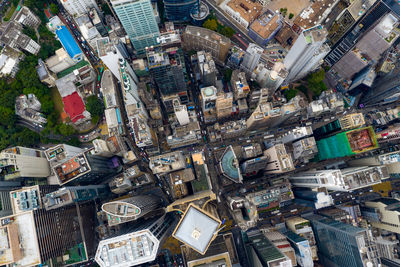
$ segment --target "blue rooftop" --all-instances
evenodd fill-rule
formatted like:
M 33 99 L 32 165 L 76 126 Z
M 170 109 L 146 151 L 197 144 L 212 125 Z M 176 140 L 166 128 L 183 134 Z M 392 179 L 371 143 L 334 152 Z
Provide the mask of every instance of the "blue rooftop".
M 82 52 L 79 47 L 78 45 L 69 31 L 66 27 L 67 26 L 61 26 L 56 30 L 56 34 L 58 37 L 62 45 L 72 59 L 73 59 L 77 58 L 75 57 L 82 54 Z
M 224 175 L 232 180 L 237 183 L 242 181 L 242 177 L 240 171 L 238 167 L 238 163 L 234 152 L 231 146 L 230 146 L 228 147 L 227 147 L 220 161 L 221 168 L 223 172 Z

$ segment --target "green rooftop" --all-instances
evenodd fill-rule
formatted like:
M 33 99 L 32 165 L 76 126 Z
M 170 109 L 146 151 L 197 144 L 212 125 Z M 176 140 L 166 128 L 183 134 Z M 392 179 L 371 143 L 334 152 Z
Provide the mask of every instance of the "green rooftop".
M 68 68 L 62 71 L 57 74 L 58 79 L 59 79 L 71 73 L 75 70 L 85 66 L 89 64 L 90 63 L 84 60 L 82 60 L 75 64 L 75 65 Z

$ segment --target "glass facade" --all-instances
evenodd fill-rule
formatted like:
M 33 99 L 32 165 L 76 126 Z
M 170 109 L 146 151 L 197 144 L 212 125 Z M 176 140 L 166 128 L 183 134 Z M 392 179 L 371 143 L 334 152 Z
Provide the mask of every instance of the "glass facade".
M 360 252 L 362 244 L 366 245 L 368 242 L 365 229 L 356 227 L 345 223 L 333 220 L 329 218 L 317 215 L 313 215 L 305 217 L 311 222 L 318 248 L 319 257 L 324 266 L 334 266 L 343 267 L 341 266 L 353 267 L 364 266 L 363 260 L 366 260 Z
M 166 17 L 169 21 L 173 21 L 178 22 L 188 21 L 191 19 L 190 15 L 192 11 L 194 11 L 199 8 L 199 0 L 164 0 L 164 8 Z
M 157 37 L 159 37 L 159 29 L 154 14 L 152 5 L 150 0 L 140 0 L 138 1 L 111 1 L 114 9 L 121 23 L 129 37 L 134 47 L 138 53 L 144 53 L 146 47 L 150 47 L 157 44 Z

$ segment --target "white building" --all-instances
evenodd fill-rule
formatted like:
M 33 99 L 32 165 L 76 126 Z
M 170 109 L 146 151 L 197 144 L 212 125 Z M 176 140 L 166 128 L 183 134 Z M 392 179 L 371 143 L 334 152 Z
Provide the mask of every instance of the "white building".
M 149 262 L 154 261 L 157 256 L 162 241 L 169 233 L 174 220 L 170 213 L 157 219 L 151 219 L 133 227 L 127 234 L 121 235 L 100 241 L 96 252 L 95 259 L 98 264 L 102 267 L 123 267 L 134 266 Z
M 89 44 L 93 49 L 96 49 L 97 42 L 97 38 L 98 39 L 102 37 L 96 27 L 95 27 L 87 14 L 85 14 L 75 18 L 75 21 L 83 37 Z
M 347 191 L 347 192 L 380 183 L 384 179 L 390 178 L 386 166 L 375 166 L 371 167 L 365 166 L 367 167 L 359 167 L 347 168 L 339 170 L 338 169 L 332 170 L 319 170 L 296 173 L 290 176 L 289 179 L 292 185 L 300 187 L 317 188 L 326 188 L 327 190 L 338 191 Z
M 325 40 L 328 33 L 322 26 L 315 26 L 315 27 L 305 30 L 299 35 L 294 44 L 289 51 L 283 62 L 285 66 L 289 73 L 286 79 L 286 82 L 290 82 L 299 79 L 303 78 L 306 74 L 320 66 L 322 63 L 321 61 L 329 51 L 324 45 Z
M 66 10 L 67 12 L 73 16 L 77 16 L 85 14 L 92 8 L 97 8 L 95 9 L 99 10 L 95 0 L 62 0 L 64 1 L 60 1 L 63 6 Z
M 107 37 L 97 39 L 97 54 L 107 67 L 120 82 L 122 82 L 121 75 L 120 77 L 119 71 L 120 65 L 119 61 L 125 60 L 123 55 L 115 44 Z M 124 70 L 129 73 L 135 82 L 138 83 L 138 79 L 135 73 L 129 63 L 125 63 L 124 66 Z
M 186 125 L 190 122 L 189 117 L 189 116 L 186 105 L 181 105 L 177 99 L 173 101 L 174 107 L 174 112 L 176 117 L 178 121 L 181 126 Z
M 242 61 L 241 66 L 246 72 L 247 73 L 251 73 L 256 67 L 257 66 L 264 51 L 264 49 L 254 43 L 250 43 L 243 58 L 243 63 Z
M 50 175 L 50 167 L 45 155 L 43 151 L 18 146 L 3 150 L 0 154 L 0 172 L 4 177 L 5 180 L 9 180 L 17 178 L 29 177 L 42 178 L 46 177 Z
M 281 142 L 285 144 L 288 143 L 295 141 L 304 137 L 305 137 L 309 136 L 313 134 L 312 128 L 310 126 L 306 126 L 304 127 L 297 127 L 287 132 L 281 136 L 279 138 Z
M 40 18 L 35 15 L 30 9 L 24 6 L 22 6 L 16 14 L 14 18 L 14 20 L 25 26 L 29 26 L 30 27 L 35 28 L 39 26 L 41 22 Z
M 76 63 L 68 54 L 64 48 L 59 48 L 61 49 L 56 50 L 54 55 L 50 57 L 45 60 L 46 65 L 51 72 L 57 73 L 75 65 Z
M 287 76 L 288 72 L 282 62 L 276 62 L 273 67 L 271 71 L 267 64 L 261 63 L 258 64 L 251 74 L 251 77 L 257 81 L 260 85 L 261 87 L 265 87 L 274 90 L 278 89 L 279 87 L 283 82 Z

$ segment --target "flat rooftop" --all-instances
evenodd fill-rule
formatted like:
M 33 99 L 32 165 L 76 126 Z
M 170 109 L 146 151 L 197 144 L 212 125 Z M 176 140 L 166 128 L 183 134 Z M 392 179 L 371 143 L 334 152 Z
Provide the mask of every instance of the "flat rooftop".
M 373 131 L 372 127 L 366 127 L 346 132 L 346 135 L 349 142 L 351 150 L 356 153 L 361 153 L 359 152 L 378 147 L 374 131 Z
M 13 214 L 19 214 L 19 213 L 40 208 L 41 208 L 41 199 L 40 195 L 39 188 L 38 186 L 33 186 L 31 187 L 24 187 L 20 189 L 12 191 L 10 191 L 10 198 L 12 206 L 13 212 Z
M 0 265 L 13 264 L 17 266 L 35 266 L 40 264 L 41 262 L 38 243 L 37 239 L 34 219 L 32 211 L 29 211 L 14 215 L 3 217 L 1 221 L 0 232 L 0 246 L 1 250 L 0 259 Z
M 172 236 L 184 243 L 193 249 L 201 254 L 205 254 L 210 244 L 215 237 L 216 232 L 221 224 L 220 220 L 207 213 L 193 204 L 190 204 L 181 219 L 173 233 Z
M 295 24 L 303 28 L 303 29 L 307 29 L 316 26 L 321 19 L 323 15 L 328 8 L 332 8 L 336 0 L 315 0 L 310 6 L 306 8 L 298 15 L 294 21 L 294 25 Z
M 249 23 L 251 23 L 258 15 L 262 10 L 263 9 L 262 5 L 258 2 L 250 0 L 232 0 L 227 3 L 227 5 L 233 10 L 239 13 L 241 17 Z
M 269 10 L 263 14 L 256 19 L 251 25 L 250 28 L 255 32 L 262 38 L 265 39 L 267 38 L 276 30 L 282 25 L 279 18 L 279 15 L 276 14 Z
M 148 229 L 127 234 L 100 241 L 95 257 L 96 262 L 102 267 L 120 267 L 133 266 L 152 261 L 156 258 L 159 245 L 159 241 Z
M 179 152 L 173 152 L 160 155 L 148 158 L 150 159 L 149 166 L 150 168 L 155 174 L 160 173 L 167 173 L 176 170 L 182 169 L 186 167 L 186 165 L 182 152 L 177 151 Z
M 53 167 L 54 172 L 56 175 L 58 179 L 59 184 L 62 185 L 69 182 L 86 173 L 90 172 L 90 170 L 91 170 L 85 155 L 82 153 L 68 160 L 67 161 Z

